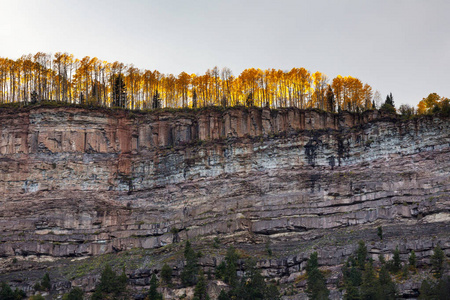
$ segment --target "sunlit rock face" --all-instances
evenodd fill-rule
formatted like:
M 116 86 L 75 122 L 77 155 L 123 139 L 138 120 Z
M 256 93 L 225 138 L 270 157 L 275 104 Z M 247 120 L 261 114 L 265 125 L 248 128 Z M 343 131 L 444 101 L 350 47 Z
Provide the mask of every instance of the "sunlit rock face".
M 274 236 L 281 242 L 292 240 L 293 236 L 313 239 L 318 232 L 378 222 L 418 227 L 436 223 L 448 223 L 450 202 L 450 123 L 448 119 L 424 117 L 406 121 L 373 110 L 360 115 L 345 113 L 337 114 L 291 109 L 272 110 L 239 108 L 147 113 L 69 108 L 35 108 L 31 109 L 0 110 L 0 256 L 31 255 L 45 255 L 58 257 L 95 255 L 137 247 L 152 248 L 189 238 L 221 234 L 245 241 L 250 236 Z M 428 253 L 434 245 L 423 242 L 412 243 L 411 248 Z M 330 250 L 330 265 L 350 253 Z M 448 235 L 443 247 L 450 248 Z M 303 258 L 298 258 L 297 268 Z

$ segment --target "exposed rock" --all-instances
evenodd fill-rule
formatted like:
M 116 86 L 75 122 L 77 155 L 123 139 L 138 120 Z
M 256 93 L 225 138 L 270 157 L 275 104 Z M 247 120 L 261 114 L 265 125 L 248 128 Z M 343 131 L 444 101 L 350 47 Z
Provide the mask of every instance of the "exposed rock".
M 296 244 L 314 245 L 315 240 L 328 234 L 337 244 L 318 249 L 321 264 L 329 267 L 338 265 L 355 250 L 357 239 L 343 245 L 334 234 L 345 228 L 359 230 L 383 223 L 384 234 L 392 237 L 391 244 L 378 242 L 368 246 L 370 253 L 376 260 L 379 253 L 390 255 L 401 239 L 405 241 L 398 246 L 404 259 L 413 248 L 422 264 L 426 262 L 438 242 L 449 256 L 450 252 L 449 222 L 450 218 L 450 123 L 448 119 L 424 117 L 406 121 L 372 110 L 361 115 L 347 113 L 337 114 L 289 109 L 274 110 L 237 108 L 225 110 L 207 109 L 195 112 L 128 113 L 123 111 L 89 110 L 70 108 L 40 108 L 18 111 L 0 110 L 0 245 L 1 265 L 8 265 L 5 261 L 15 257 L 80 257 L 112 253 L 134 248 L 156 248 L 191 238 L 221 235 L 244 245 L 271 240 L 280 247 L 289 248 Z M 265 276 L 291 282 L 303 270 L 310 251 L 278 259 L 258 262 Z M 130 277 L 138 287 L 148 285 L 149 278 L 145 272 Z

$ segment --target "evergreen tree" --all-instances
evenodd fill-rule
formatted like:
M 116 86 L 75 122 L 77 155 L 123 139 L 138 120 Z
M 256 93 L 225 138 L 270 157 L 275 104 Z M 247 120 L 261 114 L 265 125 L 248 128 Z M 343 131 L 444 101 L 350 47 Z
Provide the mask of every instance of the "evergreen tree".
M 8 284 L 4 282 L 1 283 L 0 294 L 0 299 L 9 300 L 13 300 L 15 299 L 14 294 L 12 290 Z
M 436 288 L 436 293 L 438 297 L 439 300 L 443 300 L 446 299 L 446 300 L 450 299 L 450 276 L 446 276 L 446 278 L 443 278 L 439 280 L 437 285 Z
M 264 299 L 264 293 L 266 288 L 266 284 L 260 272 L 256 268 L 256 263 L 254 260 L 250 260 L 245 263 L 247 268 L 245 273 L 240 282 L 239 287 L 234 294 L 235 298 L 240 299 L 246 300 L 255 299 Z
M 408 277 L 408 270 L 409 272 L 408 264 L 406 263 L 404 263 L 402 269 L 402 279 L 406 280 Z
M 381 299 L 390 300 L 390 299 L 394 300 L 396 295 L 396 290 L 395 285 L 392 280 L 386 267 L 382 265 L 380 272 L 379 271 L 378 286 L 378 299 Z
M 150 288 L 147 297 L 148 300 L 163 300 L 162 294 L 157 291 L 158 286 L 158 282 L 156 278 L 155 274 L 153 274 L 150 281 Z
M 382 227 L 380 226 L 378 227 L 377 228 L 377 234 L 380 239 L 383 240 L 383 234 Z
M 306 292 L 311 299 L 328 299 L 329 291 L 327 287 L 325 278 L 321 272 L 318 267 L 318 256 L 317 252 L 313 252 L 310 257 L 307 263 L 306 269 L 307 281 L 307 288 Z
M 198 257 L 197 253 L 193 250 L 189 241 L 186 241 L 184 253 L 184 255 L 186 263 L 183 270 L 181 274 L 181 278 L 182 282 L 185 286 L 191 286 L 195 285 L 197 281 L 198 267 Z
M 216 267 L 216 271 L 215 272 L 216 278 L 220 279 L 225 280 L 226 267 L 227 267 L 225 260 L 222 260 L 219 265 Z
M 345 292 L 344 299 L 349 300 L 355 300 L 360 299 L 359 287 L 362 283 L 362 274 L 359 268 L 357 268 L 355 260 L 351 256 L 347 261 L 343 268 L 344 282 Z
M 365 245 L 364 241 L 360 240 L 362 241 L 359 241 L 359 245 L 357 251 L 357 263 L 360 268 L 360 269 L 364 269 L 366 260 L 367 258 L 367 248 Z
M 207 285 L 205 277 L 202 271 L 200 271 L 198 276 L 198 280 L 194 290 L 194 300 L 205 300 L 209 298 L 207 294 Z
M 112 96 L 112 100 L 113 106 L 123 108 L 127 107 L 126 106 L 126 101 L 127 97 L 126 86 L 122 74 L 118 74 L 113 77 Z
M 172 278 L 172 268 L 170 267 L 166 264 L 165 263 L 161 270 L 161 275 L 162 281 L 166 283 L 167 284 L 171 284 Z
M 441 278 L 443 271 L 444 261 L 445 255 L 439 245 L 434 248 L 432 257 L 431 258 L 431 262 L 436 279 L 437 278 Z
M 437 297 L 434 285 L 433 284 L 433 283 L 427 280 L 423 280 L 419 291 L 420 292 L 419 299 L 425 299 L 423 300 L 434 299 L 432 300 L 437 299 Z
M 392 271 L 395 273 L 399 272 L 401 270 L 401 266 L 400 253 L 397 246 L 395 250 L 394 251 L 393 256 Z
M 416 267 L 417 261 L 416 256 L 414 250 L 411 251 L 408 261 L 409 259 L 409 264 L 414 270 Z
M 51 289 L 51 285 L 50 278 L 48 273 L 45 273 L 45 274 L 42 280 L 40 285 L 42 289 L 45 289 L 43 290 L 49 291 Z
M 395 107 L 393 97 L 391 92 L 389 95 L 387 95 L 385 103 L 391 105 L 393 107 Z
M 420 294 L 418 299 L 433 300 L 446 300 L 450 299 L 450 275 L 445 278 L 441 278 L 436 283 L 432 281 L 428 280 L 423 280 L 421 286 L 419 290 Z
M 192 106 L 193 108 L 197 108 L 197 94 L 195 88 L 193 91 L 192 102 Z
M 226 266 L 224 274 L 224 281 L 229 284 L 231 285 L 235 285 L 237 281 L 237 276 L 236 271 L 237 263 L 239 256 L 234 247 L 233 248 L 232 246 L 228 248 L 227 253 L 225 258 L 226 264 Z
M 115 291 L 116 287 L 117 280 L 116 278 L 116 274 L 112 269 L 110 265 L 106 265 L 106 266 L 101 275 L 99 286 L 100 291 L 106 293 L 111 293 Z
M 73 287 L 68 294 L 64 295 L 62 299 L 65 300 L 83 300 L 83 297 L 84 293 L 82 289 L 78 287 Z
M 395 113 L 396 111 L 394 104 L 394 102 L 393 97 L 391 92 L 389 95 L 387 95 L 385 103 L 379 108 L 382 110 L 384 110 L 390 112 Z
M 0 299 L 3 300 L 18 300 L 26 298 L 26 294 L 23 290 L 19 290 L 17 287 L 13 292 L 10 286 L 7 283 L 3 282 L 0 285 Z
M 158 91 L 159 90 L 156 90 L 152 100 L 152 109 L 156 109 L 161 108 L 161 102 L 160 95 Z
M 368 262 L 367 264 L 366 262 L 365 269 L 363 275 L 363 281 L 361 287 L 361 298 L 364 299 L 377 299 L 377 294 L 378 294 L 375 274 L 372 263 Z
M 94 292 L 91 299 L 95 300 L 100 299 L 104 299 L 104 294 L 112 294 L 118 297 L 126 292 L 127 277 L 124 270 L 120 276 L 117 276 L 115 272 L 112 269 L 110 265 L 106 265 L 105 269 L 102 272 L 99 283 L 97 284 Z

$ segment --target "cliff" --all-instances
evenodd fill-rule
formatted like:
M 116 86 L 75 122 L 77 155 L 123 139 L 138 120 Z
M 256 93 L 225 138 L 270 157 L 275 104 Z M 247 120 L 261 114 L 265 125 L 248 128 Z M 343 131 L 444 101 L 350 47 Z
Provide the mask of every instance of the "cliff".
M 118 252 L 135 248 L 151 249 L 193 238 L 210 238 L 219 235 L 233 243 L 241 243 L 243 248 L 270 240 L 283 255 L 278 262 L 259 262 L 266 276 L 291 280 L 304 268 L 308 250 L 301 254 L 291 252 L 300 245 L 309 250 L 320 238 L 335 242 L 318 248 L 322 265 L 337 266 L 353 251 L 358 238 L 375 238 L 370 229 L 381 224 L 386 227 L 387 242 L 374 242 L 369 249 L 374 258 L 380 253 L 390 255 L 397 244 L 405 258 L 412 249 L 425 264 L 437 243 L 450 255 L 449 223 L 450 219 L 450 121 L 436 117 L 424 117 L 403 121 L 398 117 L 371 110 L 363 114 L 331 114 L 312 110 L 284 109 L 278 110 L 237 108 L 222 110 L 212 108 L 195 111 L 161 111 L 153 113 L 134 113 L 121 111 L 39 107 L 30 109 L 0 110 L 0 239 L 0 255 L 6 267 L 10 259 L 18 257 L 79 257 Z M 345 233 L 340 239 L 336 232 Z

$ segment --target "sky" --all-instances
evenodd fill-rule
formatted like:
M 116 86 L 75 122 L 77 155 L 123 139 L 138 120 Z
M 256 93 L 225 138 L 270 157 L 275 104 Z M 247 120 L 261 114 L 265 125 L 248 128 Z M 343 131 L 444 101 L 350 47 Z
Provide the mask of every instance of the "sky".
M 210 0 L 156 1 L 76 0 L 0 0 L 0 56 L 16 59 L 24 54 L 65 52 L 72 53 L 78 58 L 89 56 L 112 62 L 119 61 L 140 68 L 175 74 L 182 72 L 202 74 L 214 66 L 230 68 L 235 76 L 247 68 L 272 68 L 284 70 L 303 67 L 313 72 L 318 71 L 326 74 L 331 79 L 338 75 L 356 77 L 379 91 L 384 99 L 388 93 L 392 93 L 396 106 L 402 104 L 417 105 L 420 100 L 432 92 L 450 98 L 450 0 L 379 0 L 293 1 L 284 0 L 264 1 L 230 0 L 226 1 Z

